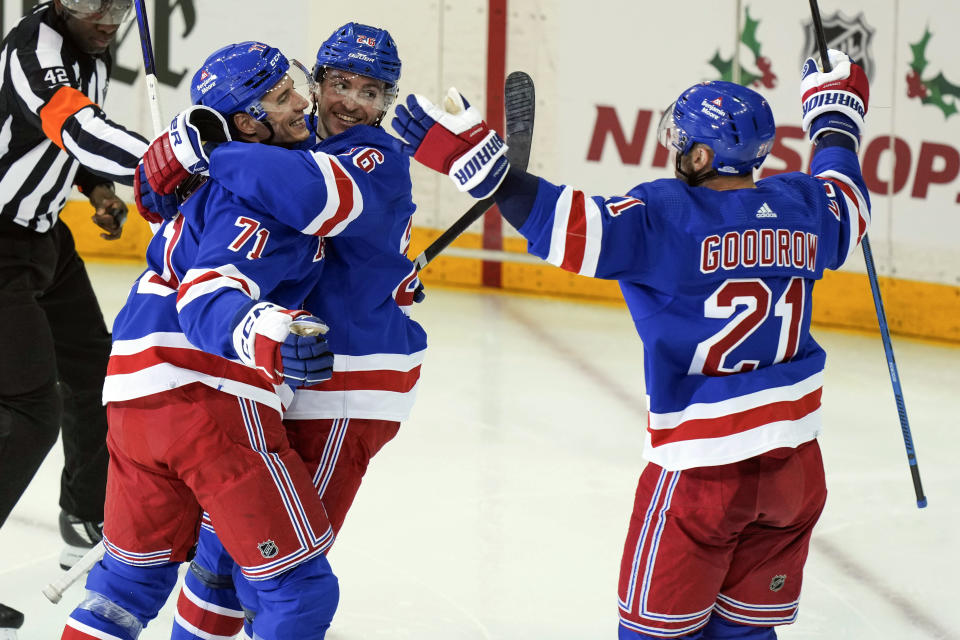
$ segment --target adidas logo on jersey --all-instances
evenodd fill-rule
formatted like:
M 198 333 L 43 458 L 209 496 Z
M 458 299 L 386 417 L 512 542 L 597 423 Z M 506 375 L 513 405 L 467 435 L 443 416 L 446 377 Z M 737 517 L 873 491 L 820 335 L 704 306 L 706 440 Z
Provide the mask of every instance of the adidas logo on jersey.
M 756 215 L 757 218 L 776 218 L 777 215 L 770 207 L 765 201 L 762 206 L 757 210 Z

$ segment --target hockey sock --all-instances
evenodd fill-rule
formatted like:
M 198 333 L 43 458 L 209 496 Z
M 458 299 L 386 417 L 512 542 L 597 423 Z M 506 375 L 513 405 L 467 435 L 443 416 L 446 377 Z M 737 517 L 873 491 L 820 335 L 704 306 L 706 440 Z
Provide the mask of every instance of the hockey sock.
M 702 640 L 776 640 L 776 634 L 773 627 L 743 625 L 732 622 L 714 614 L 710 619 L 703 631 Z
M 184 584 L 179 595 L 171 640 L 200 640 L 216 636 L 231 637 L 237 634 L 243 625 L 244 613 L 237 596 L 231 575 L 234 562 L 213 532 L 202 527 L 199 537 L 196 555 L 184 580 Z
M 168 563 L 157 567 L 128 565 L 107 554 L 91 571 L 86 580 L 87 593 L 84 599 L 70 615 L 62 636 L 63 640 L 97 639 L 118 640 L 135 640 L 144 626 L 157 615 L 176 583 L 178 563 Z
M 325 556 L 319 555 L 274 578 L 250 582 L 258 594 L 259 609 L 253 622 L 253 637 L 259 640 L 286 640 L 292 638 L 300 640 L 322 640 L 331 622 L 339 600 L 339 589 L 338 582 Z

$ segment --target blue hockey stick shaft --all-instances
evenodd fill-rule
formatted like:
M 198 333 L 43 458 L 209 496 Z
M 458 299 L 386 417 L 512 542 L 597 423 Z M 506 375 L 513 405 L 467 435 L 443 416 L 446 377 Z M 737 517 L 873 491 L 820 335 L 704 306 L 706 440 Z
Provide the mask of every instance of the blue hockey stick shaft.
M 898 412 L 901 428 L 917 502 L 918 509 L 927 507 L 927 499 L 924 493 L 921 480 L 901 386 L 888 327 L 869 239 L 865 233 L 861 241 L 864 258 L 875 306 L 879 326 Z M 824 31 L 818 6 L 817 0 L 809 0 L 815 34 L 824 73 L 831 70 Z
M 927 499 L 924 493 L 921 480 L 910 427 L 901 385 L 890 336 L 869 241 L 865 233 L 861 243 L 877 315 L 881 335 L 898 412 L 902 434 L 906 450 L 909 465 L 915 491 L 918 508 L 927 507 Z

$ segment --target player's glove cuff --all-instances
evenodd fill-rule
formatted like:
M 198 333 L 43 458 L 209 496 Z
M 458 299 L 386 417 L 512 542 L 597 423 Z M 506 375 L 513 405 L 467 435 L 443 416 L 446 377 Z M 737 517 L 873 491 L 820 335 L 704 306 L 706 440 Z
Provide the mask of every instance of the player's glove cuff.
M 169 127 L 150 144 L 143 158 L 147 179 L 154 191 L 160 195 L 171 194 L 189 175 L 199 173 L 207 176 L 209 168 L 209 155 L 212 145 L 231 140 L 226 120 L 217 112 L 203 105 L 195 105 L 181 112 L 174 118 Z
M 226 120 L 218 112 L 202 105 L 196 105 L 181 112 L 171 123 L 169 130 L 174 154 L 187 173 L 207 175 L 209 170 L 209 153 L 212 148 L 208 143 L 219 143 L 229 141 L 231 138 Z
M 841 134 L 849 138 L 852 142 L 854 151 L 859 151 L 860 136 L 860 132 L 853 120 L 842 113 L 834 112 L 827 112 L 813 119 L 810 125 L 809 135 L 811 142 L 816 144 L 821 137 L 830 133 L 836 133 Z
M 291 323 L 298 317 L 311 315 L 304 310 L 289 310 L 269 302 L 253 302 L 248 306 L 244 307 L 238 312 L 233 333 L 233 346 L 241 362 L 258 370 L 273 384 L 280 384 L 283 380 L 283 357 L 280 348 L 289 335 Z
M 179 214 L 177 196 L 173 193 L 162 196 L 156 193 L 151 187 L 147 179 L 144 166 L 142 162 L 138 165 L 134 180 L 134 191 L 136 207 L 141 216 L 150 224 L 160 224 L 175 217 Z
M 505 155 L 507 147 L 502 137 L 495 131 L 491 129 L 485 137 L 478 144 L 455 160 L 452 164 L 448 175 L 461 192 L 469 192 L 474 198 L 481 199 L 493 193 L 503 180 L 510 165 Z

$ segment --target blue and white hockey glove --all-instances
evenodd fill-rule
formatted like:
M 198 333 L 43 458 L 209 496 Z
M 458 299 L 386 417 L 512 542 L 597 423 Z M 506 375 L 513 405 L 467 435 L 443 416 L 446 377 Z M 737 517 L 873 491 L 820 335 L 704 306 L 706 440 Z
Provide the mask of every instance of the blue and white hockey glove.
M 172 219 L 178 214 L 178 200 L 176 194 L 172 193 L 167 195 L 161 196 L 152 189 L 147 179 L 144 166 L 142 162 L 138 165 L 134 180 L 134 188 L 135 202 L 139 213 L 146 221 L 152 224 L 160 224 L 164 221 Z
M 832 69 L 829 73 L 822 72 L 814 58 L 808 58 L 803 66 L 801 83 L 802 129 L 809 132 L 810 140 L 815 143 L 819 137 L 829 132 L 840 133 L 849 137 L 854 141 L 855 148 L 859 146 L 860 134 L 864 125 L 864 117 L 868 109 L 869 95 L 869 84 L 864 71 L 843 52 L 830 49 L 828 54 Z
M 160 195 L 166 195 L 173 192 L 180 183 L 190 175 L 199 173 L 206 175 L 209 169 L 209 155 L 205 145 L 230 141 L 231 137 L 226 120 L 217 111 L 201 105 L 195 105 L 179 113 L 172 121 L 170 127 L 160 134 L 149 146 L 143 158 L 147 178 L 152 188 Z
M 420 95 L 412 94 L 407 97 L 405 105 L 397 105 L 391 126 L 404 139 L 400 149 L 431 169 L 449 175 L 459 190 L 479 199 L 487 197 L 495 191 L 506 176 L 510 163 L 506 156 L 507 147 L 502 137 L 487 125 L 477 112 L 455 88 L 449 88 L 441 108 Z
M 328 380 L 332 376 L 333 356 L 323 335 L 327 330 L 327 326 L 317 318 L 302 310 L 288 310 L 268 302 L 254 302 L 240 310 L 233 334 L 234 347 L 241 361 L 263 373 L 272 384 L 285 382 L 294 388 L 312 385 Z

